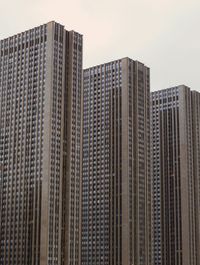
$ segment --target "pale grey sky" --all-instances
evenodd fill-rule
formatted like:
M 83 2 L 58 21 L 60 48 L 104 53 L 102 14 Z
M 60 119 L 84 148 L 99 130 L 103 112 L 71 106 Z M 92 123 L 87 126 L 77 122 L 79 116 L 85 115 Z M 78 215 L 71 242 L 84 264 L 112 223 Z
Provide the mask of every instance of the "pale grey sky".
M 200 0 L 70 0 L 0 0 L 1 15 L 0 16 L 0 39 L 1 39 L 47 22 L 54 20 L 64 25 L 69 30 L 74 29 L 84 35 L 84 67 L 87 67 L 123 57 L 127 56 L 133 59 L 141 61 L 151 68 L 151 88 L 152 90 L 165 88 L 180 84 L 185 84 L 196 90 L 200 90 L 200 76 L 199 72 L 200 48 L 200 35 L 199 31 L 200 21 Z

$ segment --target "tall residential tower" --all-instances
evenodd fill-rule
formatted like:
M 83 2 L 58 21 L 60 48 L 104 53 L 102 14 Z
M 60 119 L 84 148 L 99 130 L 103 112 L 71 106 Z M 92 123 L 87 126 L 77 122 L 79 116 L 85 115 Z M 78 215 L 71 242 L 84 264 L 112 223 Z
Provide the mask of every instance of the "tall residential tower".
M 11 264 L 29 265 L 33 264 L 42 265 L 78 264 L 79 256 L 79 204 L 80 174 L 80 146 L 81 104 L 82 54 L 82 36 L 74 31 L 66 31 L 64 27 L 54 22 L 51 22 L 0 41 L 0 162 L 1 166 L 0 181 L 0 264 L 4 265 Z
M 150 94 L 149 69 L 141 63 L 127 58 L 100 65 L 84 70 L 83 99 L 83 155 L 82 178 L 82 236 L 81 265 L 88 265 L 149 265 L 151 256 L 150 249 L 150 233 L 151 229 L 150 216 L 150 184 Z
M 153 239 L 154 237 L 153 252 L 154 260 L 153 264 L 158 265 L 200 265 L 200 259 L 199 253 L 200 243 L 200 224 L 199 220 L 200 212 L 200 93 L 192 91 L 187 87 L 183 85 L 150 93 L 151 95 L 151 127 L 152 144 L 151 153 L 152 157 L 153 205 Z

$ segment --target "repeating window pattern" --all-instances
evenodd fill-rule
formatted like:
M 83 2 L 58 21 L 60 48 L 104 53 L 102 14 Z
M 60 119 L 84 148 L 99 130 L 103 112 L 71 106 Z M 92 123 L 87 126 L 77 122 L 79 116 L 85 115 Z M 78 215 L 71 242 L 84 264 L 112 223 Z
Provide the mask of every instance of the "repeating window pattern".
M 0 263 L 17 265 L 40 264 L 56 265 L 61 264 L 78 264 L 79 257 L 80 179 L 80 151 L 81 117 L 82 57 L 82 36 L 76 32 L 64 30 L 64 26 L 54 22 L 50 22 L 44 25 L 9 38 L 0 42 Z
M 4 40 L 0 42 L 0 50 L 1 54 L 0 59 L 0 162 L 3 167 L 1 174 L 1 178 L 0 229 L 0 264 L 39 264 L 40 248 L 40 214 L 42 172 L 43 150 L 43 122 L 44 96 L 46 65 L 46 27 L 42 26 Z
M 171 169 L 170 170 L 172 177 L 176 177 L 178 182 L 180 175 L 180 170 L 178 167 L 176 171 L 176 176 L 174 176 L 173 161 L 175 160 L 178 166 L 179 148 L 174 152 L 173 148 L 179 143 L 179 130 L 176 129 L 178 125 L 179 113 L 178 87 L 167 91 L 159 92 L 155 92 L 152 96 L 152 158 L 153 166 L 152 164 L 153 184 L 153 209 L 154 243 L 153 249 L 154 253 L 154 262 L 159 265 L 162 264 L 162 237 L 163 239 L 162 230 L 162 222 L 161 224 L 162 217 L 161 206 L 162 181 L 161 177 L 162 173 L 162 168 L 164 165 L 165 169 L 164 175 L 166 176 L 166 182 L 168 179 L 167 175 L 168 173 L 168 165 L 165 166 L 162 161 L 163 158 L 161 156 L 162 152 L 166 152 L 165 153 L 164 157 L 171 156 L 170 165 Z M 168 208 L 173 212 L 174 211 L 173 204 L 173 197 L 170 205 L 164 205 Z M 174 192 L 173 183 L 171 183 L 171 191 Z M 163 134 L 165 134 L 166 140 L 161 139 Z M 172 228 L 174 229 L 174 220 L 171 220 L 172 224 Z M 166 193 L 168 188 L 167 182 L 165 184 Z M 179 189 L 176 196 L 181 193 L 179 184 Z M 178 224 L 181 229 L 181 223 L 179 218 Z M 180 206 L 180 197 L 179 198 L 178 203 Z M 164 145 L 162 148 L 162 142 Z M 167 211 L 166 213 L 166 219 L 167 217 Z M 165 201 L 168 203 L 168 200 Z M 174 158 L 172 157 L 174 154 Z M 175 237 L 173 240 L 175 241 Z
M 115 64 L 112 65 L 114 66 L 104 65 L 90 69 L 84 71 L 84 91 L 83 97 L 84 101 L 83 110 L 83 147 L 82 196 L 82 264 L 109 264 L 109 229 L 110 217 L 109 213 L 110 173 L 110 147 L 109 143 L 110 135 L 110 114 L 111 110 L 110 103 L 110 90 L 120 86 L 120 74 L 118 69 L 116 81 Z M 114 79 L 116 83 L 114 84 Z
M 150 179 L 150 138 L 149 85 L 149 69 L 142 64 L 126 58 L 84 70 L 83 113 L 83 137 L 82 202 L 82 235 L 81 264 L 100 264 L 104 265 L 109 264 L 117 265 L 134 264 L 147 265 L 150 259 L 150 233 L 151 229 L 150 216 L 150 208 L 151 204 L 150 195 L 151 184 Z
M 129 178 L 129 222 L 130 228 L 129 232 L 130 244 L 130 263 L 144 265 L 150 263 L 151 259 L 151 250 L 150 252 L 151 242 L 151 185 L 150 158 L 150 83 L 149 68 L 138 62 L 135 63 L 131 62 L 129 64 L 129 91 L 128 89 L 129 106 L 128 111 L 129 115 L 128 124 L 128 156 L 129 172 L 128 170 Z M 136 255 L 133 253 L 139 253 Z
M 154 240 L 153 247 L 153 256 L 155 265 L 166 264 L 198 264 L 199 228 L 199 222 L 197 216 L 199 211 L 198 196 L 198 178 L 195 172 L 198 172 L 197 165 L 195 161 L 196 151 L 195 151 L 198 141 L 199 134 L 197 117 L 198 115 L 198 94 L 191 92 L 189 88 L 185 86 L 179 86 L 155 92 L 151 94 L 151 120 L 152 126 L 151 130 L 152 144 L 151 149 L 152 161 L 153 209 L 152 213 L 153 227 L 153 236 Z
M 64 39 L 63 37 L 64 33 L 64 29 L 59 24 L 55 24 L 54 32 L 53 51 L 53 71 L 52 76 L 51 107 L 51 120 L 50 122 L 51 126 L 50 131 L 51 129 L 50 142 L 51 140 L 50 149 L 50 169 L 49 192 L 49 200 L 48 233 L 49 234 L 48 239 L 48 265 L 58 264 L 60 251 L 59 248 L 60 244 L 59 239 L 59 232 L 61 219 L 60 212 L 60 205 L 62 202 L 60 197 L 62 177 L 61 172 L 61 152 L 62 148 L 61 146 L 62 140 L 61 136 L 62 124 L 61 125 L 62 117 L 62 106 L 63 84 L 63 72 L 64 62 L 63 64 L 64 56 Z
M 70 131 L 66 129 L 65 139 L 70 149 L 70 158 L 67 152 L 67 159 L 70 159 L 70 166 L 69 170 L 71 174 L 66 177 L 69 178 L 69 195 L 68 200 L 70 201 L 69 208 L 69 215 L 65 217 L 69 220 L 64 224 L 66 232 L 67 230 L 66 224 L 70 223 L 69 224 L 70 229 L 69 238 L 69 255 L 68 253 L 69 260 L 66 264 L 75 265 L 79 264 L 80 230 L 79 231 L 81 213 L 80 212 L 80 157 L 81 151 L 80 147 L 81 131 L 81 106 L 82 72 L 82 36 L 76 32 L 72 32 L 71 35 L 72 46 L 71 50 L 72 62 L 72 75 L 69 80 L 71 91 L 67 96 L 71 103 L 71 109 L 69 113 L 70 117 L 66 115 L 66 128 L 71 118 L 71 127 Z M 66 210 L 66 214 L 68 213 Z

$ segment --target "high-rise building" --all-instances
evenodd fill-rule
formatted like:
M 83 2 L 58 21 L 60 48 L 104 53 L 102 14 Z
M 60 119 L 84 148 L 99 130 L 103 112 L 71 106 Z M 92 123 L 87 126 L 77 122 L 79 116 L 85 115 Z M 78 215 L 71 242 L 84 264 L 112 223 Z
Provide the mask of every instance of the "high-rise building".
M 199 185 L 200 179 L 200 94 L 183 85 L 154 92 L 151 93 L 151 130 L 152 144 L 151 148 L 152 162 L 152 181 L 153 191 L 152 195 L 153 209 L 153 257 L 155 265 L 200 265 L 199 253 L 200 241 L 199 243 L 200 229 L 200 221 L 199 223 L 200 209 L 199 205 L 200 191 Z
M 82 180 L 82 238 L 81 265 L 133 265 L 149 265 L 151 257 L 150 246 L 150 235 L 151 229 L 150 216 L 151 198 L 150 163 L 150 92 L 149 69 L 141 63 L 127 58 L 118 60 L 93 67 L 84 70 L 83 99 L 83 147 Z
M 43 265 L 78 264 L 79 258 L 79 210 L 80 202 L 79 198 L 80 180 L 80 142 L 81 108 L 82 53 L 82 36 L 74 31 L 66 31 L 62 25 L 53 22 L 48 23 L 0 41 L 0 162 L 1 166 L 0 179 L 0 264 L 4 265 L 11 264 L 29 265 L 34 264 Z

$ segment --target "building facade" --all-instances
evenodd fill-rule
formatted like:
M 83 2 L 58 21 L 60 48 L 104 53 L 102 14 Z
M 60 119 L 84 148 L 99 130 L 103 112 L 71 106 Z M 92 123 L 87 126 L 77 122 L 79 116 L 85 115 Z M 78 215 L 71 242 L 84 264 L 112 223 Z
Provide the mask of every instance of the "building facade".
M 84 70 L 83 93 L 83 124 L 82 191 L 82 232 L 81 265 L 146 265 L 150 264 L 151 254 L 150 247 L 151 229 L 150 216 L 151 198 L 150 163 L 150 94 L 149 68 L 141 63 L 128 58 L 125 58 L 90 68 Z
M 25 265 L 34 264 L 43 265 L 78 264 L 79 258 L 79 212 L 80 200 L 79 196 L 80 182 L 80 137 L 81 115 L 81 90 L 82 68 L 82 36 L 74 31 L 68 31 L 61 25 L 54 22 L 50 22 L 43 25 L 0 41 L 0 162 L 1 166 L 0 185 L 0 264 L 16 264 Z
M 153 236 L 154 240 L 153 249 L 154 265 L 200 265 L 199 252 L 199 238 L 200 234 L 199 225 L 199 150 L 199 141 L 200 137 L 199 124 L 200 93 L 192 91 L 187 87 L 183 85 L 150 93 L 151 94 L 151 131 L 152 143 L 151 150 L 152 160 L 153 214 Z

